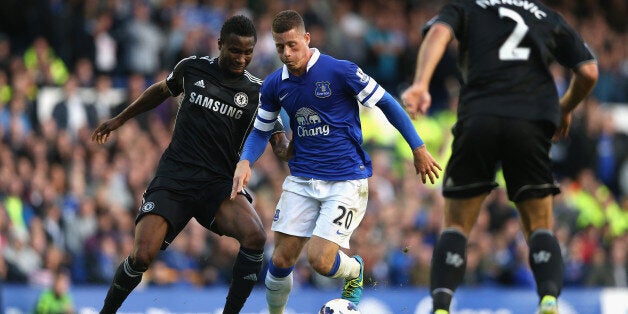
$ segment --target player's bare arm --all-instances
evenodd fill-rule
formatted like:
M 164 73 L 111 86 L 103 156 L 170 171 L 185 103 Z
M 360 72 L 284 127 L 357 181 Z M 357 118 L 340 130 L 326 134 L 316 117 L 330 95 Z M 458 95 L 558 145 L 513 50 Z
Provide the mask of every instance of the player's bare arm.
M 284 132 L 279 132 L 272 135 L 270 140 L 271 146 L 275 155 L 281 160 L 285 162 L 289 161 L 294 155 L 294 150 L 293 146 L 292 141 L 288 139 Z
M 426 114 L 431 104 L 431 96 L 429 93 L 429 83 L 432 77 L 436 67 L 443 56 L 449 42 L 454 38 L 450 28 L 445 25 L 440 23 L 435 23 L 429 30 L 419 50 L 415 77 L 413 83 L 401 96 L 403 104 L 411 118 L 415 118 L 419 114 Z
M 427 150 L 425 145 L 421 145 L 413 150 L 414 161 L 414 165 L 416 173 L 420 175 L 423 183 L 427 183 L 428 177 L 430 181 L 433 185 L 438 177 L 439 178 L 438 170 L 442 171 L 442 167 L 439 164 Z
M 171 95 L 164 80 L 154 84 L 149 87 L 134 101 L 119 114 L 116 116 L 104 122 L 97 127 L 92 134 L 91 139 L 97 143 L 102 144 L 108 141 L 111 132 L 116 130 L 128 120 L 142 113 L 150 110 L 156 107 L 164 101 Z
M 561 116 L 559 125 L 554 135 L 553 140 L 556 140 L 567 137 L 571 122 L 571 113 L 577 106 L 593 89 L 598 79 L 598 67 L 596 62 L 592 61 L 583 64 L 575 70 L 568 89 L 560 100 Z

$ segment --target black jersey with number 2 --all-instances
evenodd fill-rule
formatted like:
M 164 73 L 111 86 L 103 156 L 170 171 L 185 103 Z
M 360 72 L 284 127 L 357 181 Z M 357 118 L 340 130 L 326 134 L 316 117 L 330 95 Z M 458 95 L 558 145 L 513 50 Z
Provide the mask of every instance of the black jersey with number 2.
M 548 66 L 555 60 L 567 68 L 574 69 L 580 64 L 594 59 L 593 55 L 573 28 L 568 25 L 561 15 L 536 0 L 455 0 L 444 6 L 437 17 L 428 22 L 427 28 L 436 23 L 443 23 L 451 28 L 459 43 L 459 66 L 463 81 L 458 112 L 459 119 L 478 114 L 488 114 L 532 120 L 548 120 L 556 124 L 559 119 L 558 94 Z
M 225 76 L 218 64 L 218 58 L 200 57 L 193 56 L 180 61 L 165 81 L 173 97 L 181 95 L 171 142 L 161 158 L 156 175 L 171 178 L 195 181 L 212 181 L 218 179 L 231 179 L 244 142 L 251 129 L 259 103 L 259 91 L 262 81 L 246 71 L 243 76 L 233 77 Z

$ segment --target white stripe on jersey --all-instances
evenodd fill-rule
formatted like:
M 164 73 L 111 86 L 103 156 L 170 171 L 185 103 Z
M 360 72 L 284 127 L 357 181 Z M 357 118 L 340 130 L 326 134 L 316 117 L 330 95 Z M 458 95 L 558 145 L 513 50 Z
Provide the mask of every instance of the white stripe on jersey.
M 370 78 L 368 83 L 366 87 L 357 95 L 358 101 L 362 103 L 366 97 L 368 97 L 373 91 L 377 85 L 377 84 L 374 79 Z
M 256 119 L 254 125 L 255 128 L 261 131 L 268 132 L 268 131 L 272 131 L 274 128 L 275 122 L 267 123 L 263 122 L 259 119 Z
M 245 76 L 253 83 L 255 83 L 261 85 L 263 81 L 263 80 L 260 79 L 256 77 L 249 72 L 245 70 L 244 73 Z
M 258 110 L 258 117 L 259 117 L 265 120 L 274 120 L 278 117 L 279 111 L 275 111 L 271 112 L 260 108 Z
M 385 93 L 385 90 L 380 85 L 377 89 L 368 100 L 364 103 L 362 104 L 366 107 L 371 108 L 378 102 L 379 102 Z

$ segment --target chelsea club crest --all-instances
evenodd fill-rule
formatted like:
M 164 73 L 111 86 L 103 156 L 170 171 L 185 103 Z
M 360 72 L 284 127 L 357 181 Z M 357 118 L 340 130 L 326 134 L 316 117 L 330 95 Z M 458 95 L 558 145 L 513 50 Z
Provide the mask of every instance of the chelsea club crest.
M 234 95 L 234 102 L 237 106 L 241 108 L 246 107 L 246 106 L 248 103 L 248 97 L 246 93 L 243 92 L 239 92 Z
M 314 93 L 316 97 L 321 98 L 325 98 L 330 96 L 331 94 L 330 83 L 326 81 L 322 82 L 316 82 L 316 88 Z

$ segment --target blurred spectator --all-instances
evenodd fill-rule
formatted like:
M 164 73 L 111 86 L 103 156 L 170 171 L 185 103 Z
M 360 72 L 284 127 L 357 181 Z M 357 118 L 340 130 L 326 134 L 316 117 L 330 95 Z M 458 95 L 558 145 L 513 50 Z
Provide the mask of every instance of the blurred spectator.
M 616 287 L 621 287 L 625 288 L 628 287 L 628 262 L 626 236 L 623 240 L 615 241 L 612 243 L 610 251 L 611 251 L 610 258 L 610 268 L 612 272 L 613 283 L 612 285 Z
M 598 287 L 603 286 L 614 286 L 613 269 L 610 264 L 607 260 L 607 255 L 603 248 L 597 248 L 593 255 L 592 262 L 585 281 L 585 285 L 590 286 L 594 286 Z
M 41 266 L 41 256 L 28 244 L 29 236 L 26 230 L 17 228 L 12 228 L 9 233 L 8 245 L 3 249 L 2 253 L 3 257 L 7 264 L 6 282 L 22 283 L 26 283 L 29 276 L 39 269 Z
M 28 107 L 30 103 L 24 95 L 17 94 L 9 101 L 8 105 L 1 109 L 0 114 L 0 124 L 6 137 L 4 140 L 10 143 L 14 149 L 19 149 L 22 144 L 33 129 L 31 124 L 31 120 L 27 111 Z
M 130 21 L 128 21 L 124 29 L 124 45 L 125 59 L 127 70 L 132 73 L 140 73 L 144 75 L 151 75 L 156 73 L 159 67 L 159 52 L 163 45 L 163 33 L 151 19 L 151 8 L 147 2 L 139 1 L 133 3 L 133 15 Z
M 405 48 L 406 40 L 405 35 L 398 29 L 395 26 L 397 12 L 392 10 L 399 7 L 399 1 L 395 1 L 396 5 L 382 10 L 382 12 L 376 15 L 370 29 L 365 33 L 365 41 L 367 45 L 368 54 L 364 67 L 366 72 L 371 73 L 374 78 L 387 90 L 396 94 L 399 79 L 397 75 L 398 72 L 390 69 L 397 69 L 401 55 Z
M 120 105 L 121 100 L 117 92 L 113 88 L 113 83 L 111 77 L 107 75 L 103 74 L 98 76 L 97 76 L 95 84 L 95 94 L 94 105 L 96 112 L 97 122 L 103 121 L 110 118 L 112 109 Z
M 0 33 L 0 70 L 3 71 L 9 71 L 10 61 L 12 57 L 11 52 L 11 43 L 9 38 L 6 34 L 2 33 Z
M 118 43 L 111 33 L 113 22 L 113 18 L 108 10 L 97 15 L 94 25 L 92 33 L 94 49 L 94 64 L 97 73 L 104 74 L 112 74 L 118 65 Z
M 95 76 L 93 64 L 91 60 L 87 58 L 79 58 L 75 64 L 74 71 L 78 85 L 79 87 L 84 88 L 90 88 L 94 87 L 95 81 Z
M 56 55 L 52 48 L 44 37 L 37 37 L 34 41 L 31 47 L 26 50 L 24 54 L 24 63 L 27 69 L 35 79 L 36 84 L 39 86 L 44 86 L 48 85 L 57 86 L 64 84 L 68 77 L 68 71 L 64 62 L 58 57 Z
M 70 314 L 75 313 L 74 304 L 70 291 L 71 280 L 69 275 L 65 270 L 60 270 L 54 273 L 54 279 L 52 285 L 41 293 L 37 301 L 36 307 L 34 312 L 37 314 Z
M 84 128 L 90 128 L 95 126 L 97 122 L 97 113 L 93 105 L 85 102 L 79 91 L 79 87 L 77 78 L 71 75 L 64 87 L 64 98 L 54 106 L 52 113 L 52 117 L 59 129 L 68 131 L 74 139 L 78 134 L 79 129 Z

